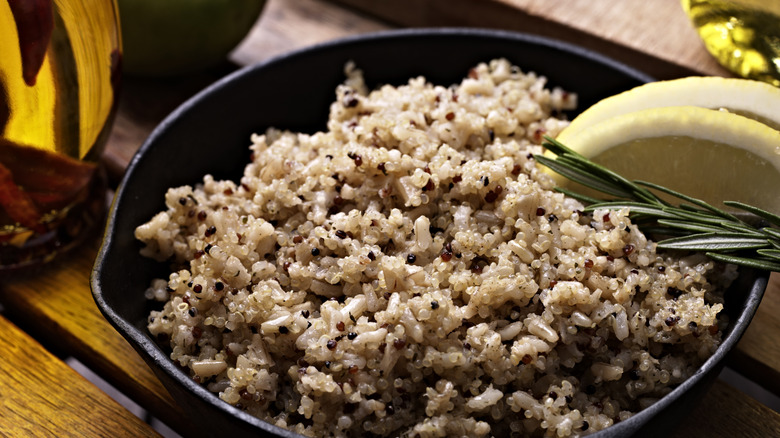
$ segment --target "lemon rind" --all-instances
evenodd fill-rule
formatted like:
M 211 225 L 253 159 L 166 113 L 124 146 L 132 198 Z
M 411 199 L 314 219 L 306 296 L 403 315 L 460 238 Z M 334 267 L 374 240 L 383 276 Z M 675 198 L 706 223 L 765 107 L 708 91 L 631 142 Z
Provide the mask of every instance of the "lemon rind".
M 676 106 L 696 106 L 711 109 L 728 108 L 729 110 L 748 112 L 780 124 L 780 88 L 758 81 L 734 78 L 710 77 L 689 77 L 678 79 L 648 83 L 619 94 L 601 100 L 576 117 L 565 130 L 577 133 L 603 121 L 620 115 L 652 108 Z

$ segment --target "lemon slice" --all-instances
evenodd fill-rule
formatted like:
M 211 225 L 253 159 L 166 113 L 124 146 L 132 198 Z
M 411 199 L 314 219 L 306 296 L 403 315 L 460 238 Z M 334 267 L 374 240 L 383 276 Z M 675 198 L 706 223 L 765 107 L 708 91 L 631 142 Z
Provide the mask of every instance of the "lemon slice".
M 675 106 L 640 110 L 615 116 L 592 125 L 580 132 L 566 128 L 556 138 L 566 146 L 630 179 L 650 181 L 704 200 L 721 208 L 723 200 L 741 201 L 780 214 L 780 132 L 762 123 L 733 113 L 690 106 Z
M 592 106 L 575 118 L 567 129 L 573 135 L 595 124 L 613 117 L 635 111 L 652 108 L 689 105 L 712 109 L 723 109 L 755 119 L 780 131 L 780 88 L 758 81 L 734 78 L 708 77 L 688 77 L 679 79 L 649 83 L 602 100 Z

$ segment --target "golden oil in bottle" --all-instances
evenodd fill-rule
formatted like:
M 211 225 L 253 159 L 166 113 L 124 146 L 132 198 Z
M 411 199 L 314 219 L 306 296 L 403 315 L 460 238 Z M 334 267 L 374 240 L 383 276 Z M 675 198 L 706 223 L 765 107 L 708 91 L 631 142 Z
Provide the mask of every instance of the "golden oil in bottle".
M 708 51 L 725 67 L 742 77 L 764 81 L 780 87 L 780 0 L 682 0 L 683 7 L 703 40 Z
M 105 202 L 97 161 L 106 142 L 115 110 L 121 70 L 121 46 L 116 0 L 0 0 L 0 272 L 45 261 L 79 241 L 87 228 L 99 221 Z

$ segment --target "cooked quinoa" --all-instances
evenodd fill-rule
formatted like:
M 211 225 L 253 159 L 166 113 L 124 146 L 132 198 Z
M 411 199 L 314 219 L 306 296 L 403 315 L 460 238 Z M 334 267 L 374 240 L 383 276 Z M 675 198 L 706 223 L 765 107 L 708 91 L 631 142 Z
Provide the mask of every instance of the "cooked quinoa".
M 326 131 L 311 135 L 273 130 L 252 137 L 252 159 L 239 183 L 204 177 L 202 184 L 169 189 L 165 197 L 167 209 L 136 229 L 136 237 L 146 244 L 143 254 L 172 264 L 170 278 L 154 280 L 146 295 L 165 304 L 149 316 L 148 329 L 192 377 L 224 400 L 266 421 L 308 436 L 404 436 L 413 437 L 562 436 L 587 434 L 605 428 L 650 405 L 692 374 L 719 345 L 722 280 L 715 279 L 713 263 L 700 256 L 677 258 L 662 254 L 631 222 L 625 210 L 584 213 L 582 204 L 552 190 L 553 180 L 533 161 L 543 135 L 555 136 L 568 123 L 558 116 L 576 105 L 576 95 L 547 87 L 545 78 L 522 71 L 505 60 L 496 60 L 473 67 L 459 85 L 433 86 L 420 76 L 401 86 L 367 90 L 359 71 L 348 65 L 346 82 L 337 88 Z M 735 272 L 718 267 L 717 278 L 733 278 Z

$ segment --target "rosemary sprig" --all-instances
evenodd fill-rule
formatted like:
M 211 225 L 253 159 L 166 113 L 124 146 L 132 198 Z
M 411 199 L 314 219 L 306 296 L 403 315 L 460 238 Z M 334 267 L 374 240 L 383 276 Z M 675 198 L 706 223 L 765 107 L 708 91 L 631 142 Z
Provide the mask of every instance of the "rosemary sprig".
M 545 137 L 544 147 L 558 156 L 554 159 L 539 155 L 534 156 L 537 162 L 571 180 L 612 197 L 607 202 L 562 188 L 555 189 L 587 204 L 586 211 L 591 212 L 597 209 L 629 209 L 629 216 L 647 233 L 664 236 L 673 236 L 657 242 L 657 248 L 665 249 L 703 252 L 714 260 L 759 269 L 780 272 L 780 230 L 771 226 L 780 226 L 780 216 L 740 202 L 725 200 L 724 205 L 758 216 L 764 223 L 758 226 L 700 200 L 653 183 L 629 180 L 603 166 L 596 164 L 552 138 Z M 655 195 L 651 189 L 681 200 L 677 207 Z

